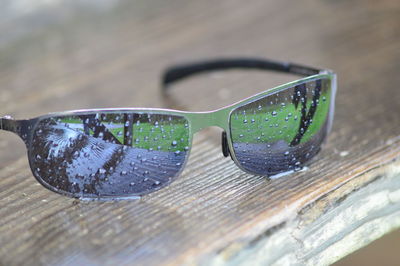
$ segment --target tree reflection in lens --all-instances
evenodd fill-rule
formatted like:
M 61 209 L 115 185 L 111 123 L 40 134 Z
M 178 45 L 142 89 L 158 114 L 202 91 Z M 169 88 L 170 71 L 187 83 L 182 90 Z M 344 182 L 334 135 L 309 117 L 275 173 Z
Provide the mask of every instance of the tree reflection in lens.
M 231 115 L 230 122 L 232 145 L 238 162 L 243 169 L 254 174 L 267 175 L 272 175 L 287 171 L 298 170 L 319 151 L 321 144 L 327 133 L 329 108 L 331 92 L 329 79 L 319 79 L 304 83 L 264 97 L 253 102 L 244 105 L 234 110 Z
M 41 121 L 35 131 L 32 145 L 31 160 L 35 175 L 51 189 L 55 189 L 78 197 L 123 196 L 142 195 L 158 189 L 170 183 L 180 172 L 186 160 L 189 147 L 189 130 L 187 121 L 184 117 L 157 114 L 117 113 L 94 113 L 79 115 L 51 118 Z

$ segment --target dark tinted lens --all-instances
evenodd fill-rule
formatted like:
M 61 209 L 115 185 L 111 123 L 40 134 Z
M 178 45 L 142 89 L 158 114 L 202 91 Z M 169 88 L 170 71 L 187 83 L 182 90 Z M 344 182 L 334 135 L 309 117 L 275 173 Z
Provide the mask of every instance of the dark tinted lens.
M 231 137 L 235 155 L 241 167 L 249 172 L 262 175 L 271 175 L 292 170 L 300 169 L 301 165 L 313 157 L 319 150 L 321 143 L 325 137 L 327 132 L 331 91 L 330 79 L 318 79 L 278 92 L 242 106 L 234 110 L 230 117 Z
M 167 185 L 181 170 L 186 160 L 190 144 L 190 135 L 188 122 L 184 117 L 160 114 L 118 113 L 94 113 L 80 115 L 53 117 L 40 121 L 35 129 L 30 154 L 31 166 L 36 177 L 49 188 L 77 197 L 119 197 L 145 194 Z

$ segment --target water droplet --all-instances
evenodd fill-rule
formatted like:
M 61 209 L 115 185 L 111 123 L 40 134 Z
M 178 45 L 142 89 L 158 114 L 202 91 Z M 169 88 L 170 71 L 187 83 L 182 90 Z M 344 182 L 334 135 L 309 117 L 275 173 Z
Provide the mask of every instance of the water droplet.
M 272 117 L 273 115 L 274 117 L 278 114 L 277 113 L 276 111 L 272 111 L 271 115 L 272 113 Z
M 247 119 L 244 119 L 243 122 L 244 123 L 246 124 L 248 122 Z
M 130 186 L 134 186 L 135 184 L 136 183 L 132 182 L 131 181 Z
M 102 168 L 100 168 L 99 171 L 100 174 L 105 174 L 106 172 L 106 170 Z
M 187 147 L 186 145 L 184 148 L 185 151 L 188 151 L 189 149 L 188 145 Z
M 242 134 L 240 134 L 239 137 L 241 138 L 245 135 Z
M 179 150 L 175 151 L 175 155 L 179 155 L 181 152 L 182 151 Z
M 287 151 L 283 154 L 286 156 L 290 155 L 289 154 L 289 151 Z
M 175 140 L 173 141 L 172 141 L 171 145 L 174 146 L 178 145 L 177 144 L 177 141 Z
M 302 170 L 303 168 L 300 166 L 296 166 L 294 169 L 295 172 L 298 172 Z
M 120 175 L 122 176 L 127 175 L 127 171 L 121 171 Z

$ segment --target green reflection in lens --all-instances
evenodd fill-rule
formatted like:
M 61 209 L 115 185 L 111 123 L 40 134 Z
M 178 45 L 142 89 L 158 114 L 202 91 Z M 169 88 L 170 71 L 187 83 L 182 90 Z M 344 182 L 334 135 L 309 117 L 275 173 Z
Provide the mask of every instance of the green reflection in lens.
M 186 119 L 173 116 L 154 114 L 135 114 L 129 125 L 132 129 L 129 146 L 145 149 L 174 152 L 179 151 L 187 151 L 189 143 L 189 127 Z M 123 118 L 121 114 L 101 114 L 97 119 L 101 122 L 114 137 L 117 140 L 122 144 L 125 144 L 126 125 L 127 121 Z M 60 119 L 59 122 L 70 125 L 77 130 L 83 132 L 84 128 L 81 126 L 84 120 L 75 116 L 68 116 Z M 87 135 L 94 136 L 93 130 L 89 128 Z
M 249 104 L 236 110 L 231 117 L 232 138 L 234 142 L 247 143 L 255 143 L 276 142 L 282 140 L 289 144 L 293 140 L 298 132 L 302 116 L 301 110 L 302 106 L 300 102 L 297 107 L 293 104 L 291 99 L 285 97 L 283 92 L 281 97 L 278 95 L 257 101 Z M 326 89 L 329 84 L 329 80 L 323 80 L 322 85 L 321 94 L 318 100 L 317 109 L 308 128 L 302 137 L 299 143 L 304 143 L 311 139 L 322 127 L 326 121 L 329 110 L 330 97 L 331 97 L 330 91 Z M 306 110 L 310 110 L 312 104 L 311 93 L 314 90 L 315 82 L 307 84 L 307 88 L 308 100 L 306 106 Z

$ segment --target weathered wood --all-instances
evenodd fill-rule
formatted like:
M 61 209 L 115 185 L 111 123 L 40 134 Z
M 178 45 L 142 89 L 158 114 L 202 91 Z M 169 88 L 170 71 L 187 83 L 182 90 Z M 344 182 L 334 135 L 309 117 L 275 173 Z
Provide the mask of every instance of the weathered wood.
M 56 4 L 13 16 L 2 16 L 0 48 L 0 112 L 20 118 L 32 117 L 48 112 L 79 108 L 132 106 L 149 107 L 165 107 L 158 87 L 161 70 L 170 64 L 194 59 L 234 55 L 258 56 L 292 61 L 334 69 L 340 75 L 336 117 L 333 131 L 322 151 L 306 171 L 272 180 L 243 173 L 228 159 L 223 158 L 220 149 L 220 130 L 204 130 L 196 136 L 190 161 L 182 176 L 169 187 L 135 201 L 101 202 L 78 202 L 46 190 L 37 183 L 30 172 L 23 144 L 17 137 L 7 132 L 0 132 L 0 264 L 123 264 L 216 264 L 325 264 L 331 263 L 386 233 L 400 226 L 400 130 L 399 55 L 400 35 L 400 17 L 398 1 L 261 1 L 208 1 L 149 1 L 120 1 L 97 8 L 90 6 Z M 189 106 L 191 110 L 206 110 L 225 105 L 291 79 L 281 75 L 232 71 L 228 73 L 196 78 L 179 84 L 174 92 L 179 104 Z

